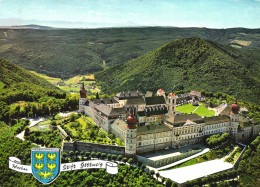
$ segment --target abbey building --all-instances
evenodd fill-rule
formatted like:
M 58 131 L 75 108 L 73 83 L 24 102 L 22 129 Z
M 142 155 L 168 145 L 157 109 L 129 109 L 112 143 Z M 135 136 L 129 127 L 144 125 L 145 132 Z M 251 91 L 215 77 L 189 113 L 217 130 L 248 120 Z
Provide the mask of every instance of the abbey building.
M 87 100 L 86 91 L 83 85 L 80 91 L 79 108 L 79 112 L 83 112 L 94 120 L 94 122 L 98 125 L 105 131 L 113 134 L 117 137 L 124 140 L 125 146 L 125 154 L 131 156 L 138 154 L 171 148 L 176 148 L 192 144 L 201 142 L 203 137 L 214 134 L 227 132 L 234 137 L 235 140 L 242 142 L 259 135 L 259 125 L 257 121 L 244 116 L 237 102 L 231 105 L 223 104 L 216 108 L 216 116 L 208 117 L 202 117 L 195 114 L 183 114 L 176 111 L 176 106 L 181 103 L 188 102 L 194 105 L 197 105 L 205 100 L 201 93 L 193 91 L 187 94 L 175 95 L 173 92 L 166 96 L 164 90 L 159 89 L 155 97 L 151 91 L 144 94 L 139 91 L 127 91 L 116 94 L 114 98 L 99 99 Z

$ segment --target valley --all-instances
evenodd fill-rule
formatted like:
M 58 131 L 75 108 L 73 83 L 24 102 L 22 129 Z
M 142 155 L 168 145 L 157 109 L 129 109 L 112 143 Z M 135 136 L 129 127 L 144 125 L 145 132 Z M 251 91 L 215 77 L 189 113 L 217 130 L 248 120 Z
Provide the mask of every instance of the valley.
M 244 49 L 259 49 L 260 45 L 260 29 L 235 28 L 225 29 L 191 28 L 165 27 L 108 28 L 100 29 L 55 29 L 36 26 L 37 27 L 13 28 L 0 28 L 0 57 L 14 63 L 19 66 L 28 70 L 48 75 L 48 76 L 66 79 L 79 75 L 91 74 L 136 58 L 146 53 L 159 47 L 177 40 L 192 37 L 197 37 L 214 41 L 226 46 L 232 46 Z

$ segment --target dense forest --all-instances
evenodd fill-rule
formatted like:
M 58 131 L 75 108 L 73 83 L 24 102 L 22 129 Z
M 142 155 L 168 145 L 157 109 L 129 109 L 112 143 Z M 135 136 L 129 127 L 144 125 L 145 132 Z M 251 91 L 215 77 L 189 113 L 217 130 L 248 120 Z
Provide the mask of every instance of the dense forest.
M 43 79 L 7 61 L 0 59 L 0 121 L 4 121 L 9 122 L 14 119 L 18 119 L 22 117 L 36 117 L 41 116 L 52 115 L 58 112 L 68 110 L 73 110 L 77 109 L 78 105 L 78 96 L 67 94 Z
M 109 94 L 121 91 L 135 90 L 148 91 L 157 91 L 160 87 L 168 92 L 180 90 L 196 90 L 200 91 L 204 89 L 215 93 L 219 91 L 242 99 L 248 101 L 260 103 L 260 53 L 254 50 L 248 50 L 247 52 L 230 47 L 227 47 L 212 41 L 198 38 L 189 38 L 178 40 L 163 46 L 144 55 L 120 65 L 117 65 L 113 67 L 95 74 L 96 80 L 101 87 L 103 91 Z
M 191 37 L 198 37 L 211 40 L 227 46 L 233 46 L 239 48 L 259 49 L 260 45 L 260 41 L 259 37 L 260 29 L 248 29 L 242 28 L 220 29 L 196 28 L 158 27 L 132 28 L 117 28 L 95 29 L 51 29 L 45 30 L 36 26 L 37 29 L 11 29 L 13 28 L 0 29 L 0 57 L 16 64 L 23 68 L 45 74 L 52 77 L 67 78 L 80 74 L 87 74 L 102 70 L 108 67 L 125 62 L 138 57 L 161 46 L 179 39 Z

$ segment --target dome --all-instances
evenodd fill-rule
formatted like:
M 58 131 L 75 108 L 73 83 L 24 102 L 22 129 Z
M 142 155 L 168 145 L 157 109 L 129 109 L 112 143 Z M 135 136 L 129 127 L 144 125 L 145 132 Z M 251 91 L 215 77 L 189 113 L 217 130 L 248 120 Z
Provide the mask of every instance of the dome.
M 167 96 L 171 97 L 175 97 L 176 95 L 172 92 Z
M 162 89 L 160 89 L 156 92 L 159 93 L 164 93 L 166 92 Z
M 87 92 L 84 87 L 84 84 L 82 84 L 82 86 L 80 90 L 80 97 L 82 98 L 86 98 L 86 94 Z
M 136 118 L 133 114 L 129 114 L 131 115 L 127 117 L 127 123 L 130 124 L 136 124 L 137 122 Z
M 234 114 L 238 114 L 238 112 L 240 108 L 240 107 L 237 103 L 236 101 L 235 103 L 231 105 L 231 113 Z
M 131 113 L 130 116 L 127 117 L 127 128 L 130 129 L 136 129 L 137 128 L 136 125 L 137 121 L 135 116 Z

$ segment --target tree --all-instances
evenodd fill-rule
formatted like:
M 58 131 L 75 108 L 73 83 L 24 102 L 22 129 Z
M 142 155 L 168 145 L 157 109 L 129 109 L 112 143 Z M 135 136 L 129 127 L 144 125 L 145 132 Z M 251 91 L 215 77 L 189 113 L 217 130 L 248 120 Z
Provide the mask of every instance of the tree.
M 123 157 L 122 155 L 118 155 L 117 160 L 120 161 L 124 158 Z
M 132 165 L 134 163 L 133 158 L 129 158 L 128 161 L 129 164 Z
M 75 152 L 76 158 L 79 154 L 79 151 L 77 149 Z
M 26 136 L 24 137 L 29 136 L 30 131 L 28 126 L 27 128 L 26 126 L 25 131 L 25 132 L 24 136 Z
M 117 157 L 114 153 L 111 158 L 115 161 Z
M 51 125 L 53 126 L 57 126 L 57 125 L 56 121 L 51 121 Z
M 166 181 L 166 187 L 170 187 L 172 183 L 171 179 L 167 178 Z M 185 182 L 185 184 L 186 184 L 186 183 Z
M 106 157 L 106 153 L 102 153 L 101 156 L 102 159 L 105 159 Z
M 91 156 L 93 159 L 96 155 L 96 153 L 95 152 L 91 152 Z
M 162 177 L 160 177 L 163 184 L 164 184 L 165 180 L 165 178 L 161 176 Z
M 152 178 L 153 176 L 155 173 L 155 172 L 156 171 L 152 170 L 151 169 L 150 174 Z
M 98 153 L 97 151 L 96 156 L 98 159 L 101 157 L 101 153 L 99 152 Z
M 99 95 L 97 91 L 96 95 L 96 99 L 99 99 Z
M 85 152 L 85 156 L 88 157 L 89 157 L 90 153 L 91 152 Z
M 125 156 L 122 161 L 125 163 L 127 162 L 127 158 Z
M 62 154 L 62 158 L 63 156 L 64 158 L 68 156 L 69 155 L 65 152 L 63 152 Z
M 146 165 L 144 164 L 143 165 L 142 163 L 141 168 L 143 171 L 146 169 Z
M 157 181 L 160 176 L 159 172 L 156 173 Z
M 72 158 L 74 156 L 74 152 L 72 151 L 70 151 L 69 154 Z
M 111 154 L 107 154 L 107 159 L 110 160 L 111 160 Z
M 82 157 L 84 156 L 85 152 L 83 151 L 81 151 L 80 154 Z

